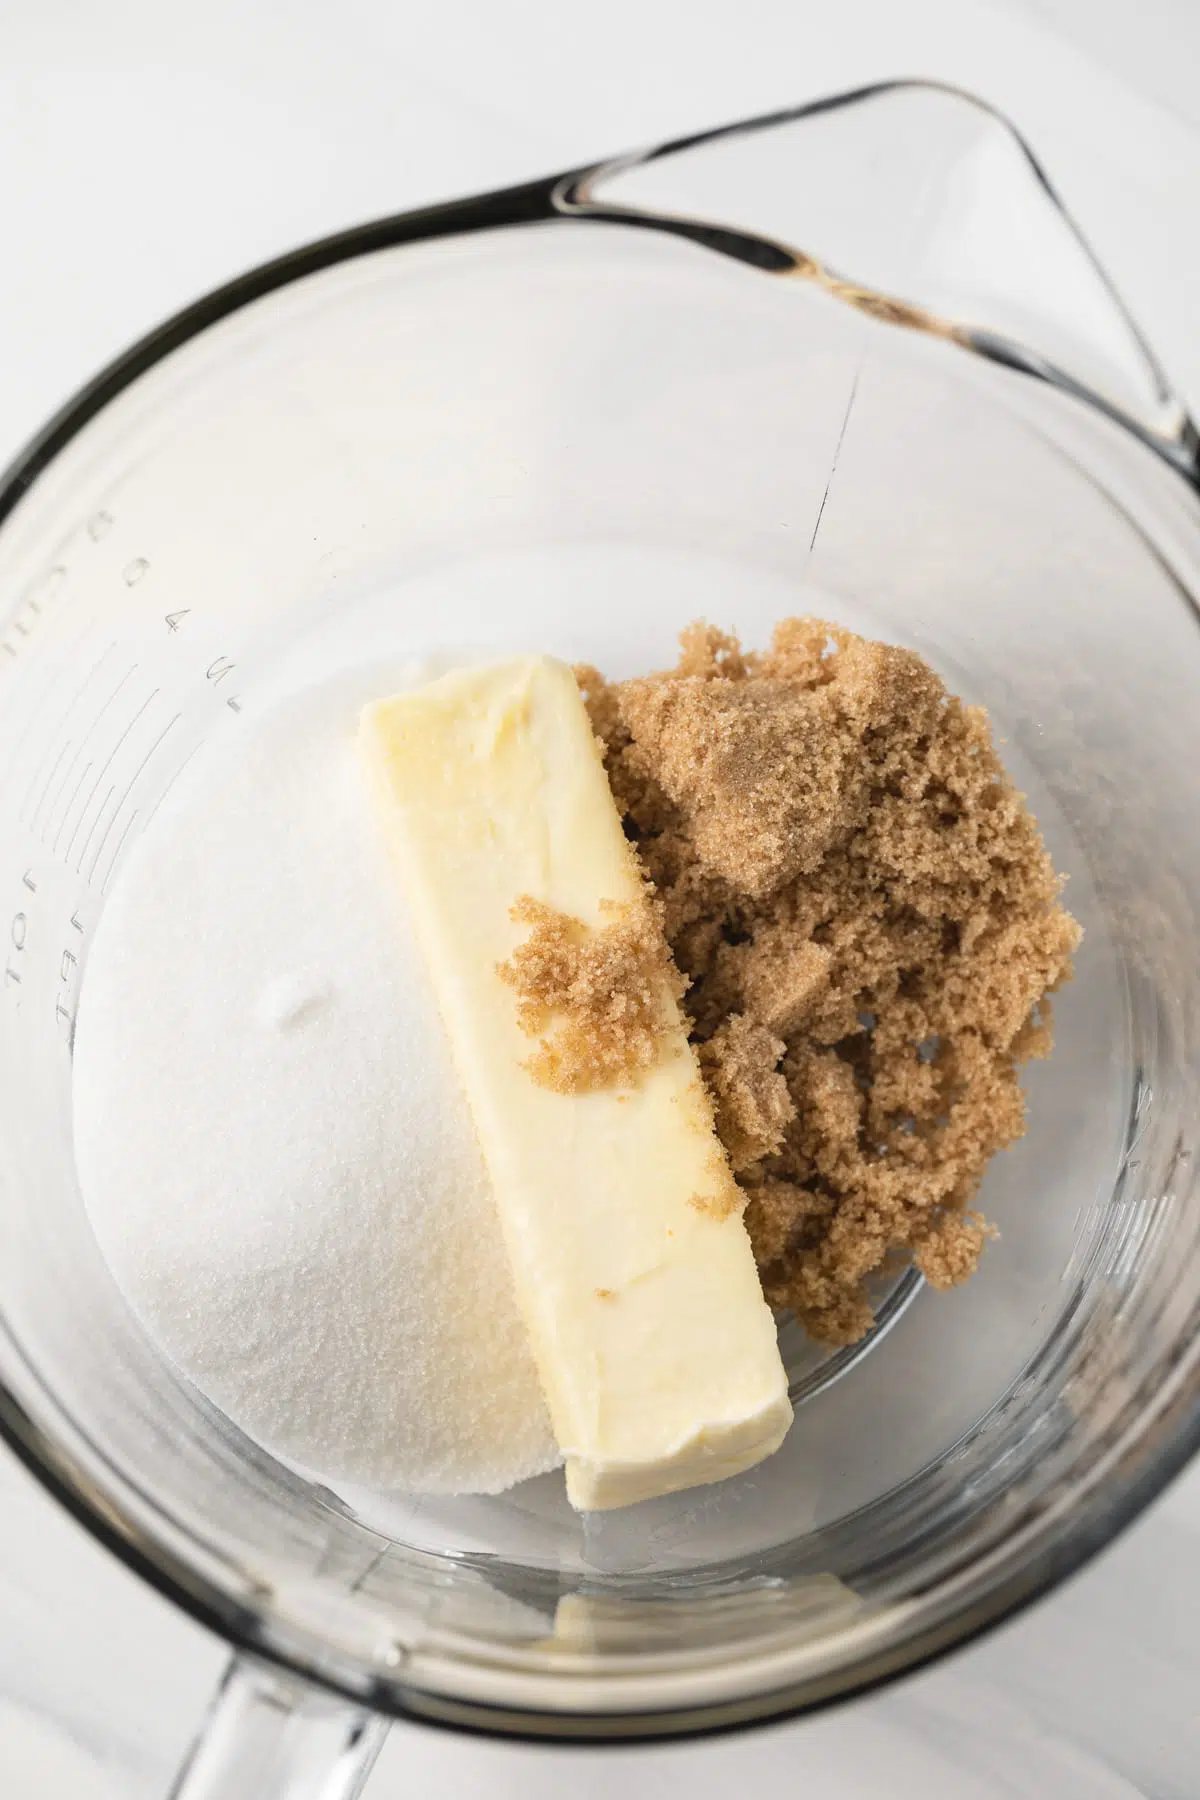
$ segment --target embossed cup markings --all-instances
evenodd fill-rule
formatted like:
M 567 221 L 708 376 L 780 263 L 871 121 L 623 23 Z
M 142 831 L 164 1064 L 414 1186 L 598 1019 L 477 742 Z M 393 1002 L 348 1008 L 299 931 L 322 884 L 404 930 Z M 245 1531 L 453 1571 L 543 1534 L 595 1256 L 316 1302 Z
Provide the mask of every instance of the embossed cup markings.
M 68 727 L 76 708 L 116 646 L 111 642 L 92 664 L 83 678 L 72 691 L 66 705 L 57 716 L 56 722 L 48 734 L 43 752 L 35 766 L 18 811 L 18 819 L 34 826 L 37 814 L 47 795 L 53 774 L 46 776 L 47 765 L 53 760 L 63 731 Z M 31 728 L 40 721 L 40 709 L 30 721 Z M 34 815 L 30 816 L 30 806 L 34 806 Z
M 85 751 L 89 748 L 95 732 L 138 668 L 135 663 L 126 671 L 103 701 L 82 736 L 70 765 L 62 788 L 66 791 Z M 87 774 L 94 765 L 93 758 L 86 765 L 82 776 L 76 778 L 65 807 L 60 816 L 54 842 L 55 852 Z M 50 824 L 48 819 L 42 834 L 43 844 L 49 834 Z
M 94 881 L 107 843 L 115 825 L 142 775 L 169 734 L 180 721 L 182 714 L 177 713 L 167 723 L 154 739 L 137 766 L 116 804 L 96 845 L 86 878 L 89 884 Z M 104 879 L 106 883 L 125 840 L 140 809 L 134 808 L 127 817 L 113 850 Z
M 120 733 L 100 768 L 85 802 L 82 816 L 86 818 L 90 813 L 91 821 L 75 866 L 75 873 L 80 874 L 91 843 L 108 803 L 116 789 L 115 783 L 110 787 L 96 812 L 91 811 L 96 796 L 100 791 L 119 753 L 161 690 L 156 687 L 146 697 Z

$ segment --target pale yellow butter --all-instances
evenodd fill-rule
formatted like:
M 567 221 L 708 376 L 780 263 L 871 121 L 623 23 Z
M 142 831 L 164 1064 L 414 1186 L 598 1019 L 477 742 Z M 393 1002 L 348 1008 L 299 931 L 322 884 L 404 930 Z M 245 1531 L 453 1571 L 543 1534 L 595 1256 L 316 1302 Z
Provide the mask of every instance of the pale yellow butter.
M 745 1228 L 728 1203 L 731 1182 L 678 1007 L 664 990 L 666 1033 L 660 1058 L 631 1088 L 567 1095 L 539 1086 L 524 1066 L 533 1046 L 517 1022 L 515 997 L 496 972 L 524 935 L 509 911 L 524 894 L 592 924 L 604 923 L 600 904 L 638 899 L 640 883 L 572 671 L 550 658 L 532 658 L 453 673 L 427 687 L 373 704 L 362 714 L 361 743 L 395 864 L 432 975 L 493 1186 L 514 1279 L 566 1470 L 569 1498 L 580 1510 L 612 1507 L 724 1478 L 754 1465 L 779 1447 L 792 1417 L 771 1311 L 764 1302 Z

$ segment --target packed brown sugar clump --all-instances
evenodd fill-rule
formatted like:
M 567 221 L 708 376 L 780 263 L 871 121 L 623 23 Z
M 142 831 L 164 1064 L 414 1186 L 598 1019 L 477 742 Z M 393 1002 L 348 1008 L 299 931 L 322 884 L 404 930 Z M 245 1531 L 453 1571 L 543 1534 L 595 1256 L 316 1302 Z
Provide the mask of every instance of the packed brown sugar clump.
M 536 1081 L 555 1092 L 576 1093 L 632 1082 L 655 1061 L 669 1020 L 663 1005 L 664 989 L 680 999 L 686 986 L 673 965 L 664 939 L 661 906 L 648 895 L 637 905 L 609 907 L 610 916 L 596 929 L 526 895 L 511 909 L 514 920 L 531 928 L 527 938 L 497 972 L 518 994 L 517 1022 L 539 1042 L 526 1064 Z
M 974 1271 L 990 1228 L 970 1207 L 989 1158 L 1023 1134 L 1025 1117 L 1018 1065 L 1051 1049 L 1050 993 L 1068 978 L 1080 929 L 1059 903 L 1060 886 L 1031 813 L 1003 770 L 983 709 L 961 705 L 916 653 L 869 641 L 816 619 L 783 621 L 765 653 L 745 654 L 736 639 L 699 624 L 683 633 L 680 663 L 670 672 L 610 685 L 592 669 L 577 670 L 624 823 L 657 893 L 723 1143 L 747 1201 L 745 1216 L 768 1300 L 793 1311 L 812 1337 L 834 1345 L 856 1341 L 873 1322 L 864 1282 L 880 1267 L 911 1259 L 937 1288 L 959 1283 Z

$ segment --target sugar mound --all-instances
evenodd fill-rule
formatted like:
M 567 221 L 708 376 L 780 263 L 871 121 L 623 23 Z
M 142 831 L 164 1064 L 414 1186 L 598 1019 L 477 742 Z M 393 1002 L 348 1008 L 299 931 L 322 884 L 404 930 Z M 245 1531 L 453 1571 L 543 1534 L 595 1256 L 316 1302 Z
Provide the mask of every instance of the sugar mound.
M 559 1462 L 511 1281 L 492 1197 L 423 962 L 406 934 L 402 905 L 364 790 L 353 741 L 360 705 L 399 684 L 369 670 L 322 685 L 237 721 L 236 740 L 196 759 L 123 869 L 96 933 L 83 984 L 75 1050 L 75 1150 L 82 1192 L 99 1244 L 132 1309 L 174 1364 L 252 1438 L 328 1480 L 431 1493 L 496 1493 Z

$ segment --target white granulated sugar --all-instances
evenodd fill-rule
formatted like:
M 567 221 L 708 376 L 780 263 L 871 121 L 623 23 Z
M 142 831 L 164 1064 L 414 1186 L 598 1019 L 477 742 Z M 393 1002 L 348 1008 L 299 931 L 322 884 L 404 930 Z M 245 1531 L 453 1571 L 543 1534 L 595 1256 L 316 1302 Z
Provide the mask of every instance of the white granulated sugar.
M 390 675 L 356 674 L 283 701 L 257 720 L 247 713 L 221 753 L 198 757 L 124 868 L 98 928 L 83 982 L 75 1052 L 75 1146 L 82 1191 L 100 1245 L 131 1306 L 171 1360 L 252 1438 L 328 1480 L 423 1492 L 497 1492 L 559 1461 L 513 1290 L 489 1187 L 433 997 L 370 809 L 353 742 L 360 706 L 397 685 Z

